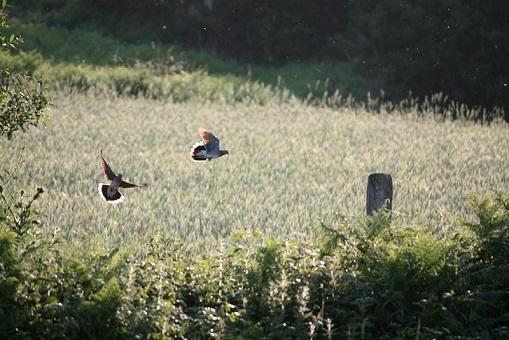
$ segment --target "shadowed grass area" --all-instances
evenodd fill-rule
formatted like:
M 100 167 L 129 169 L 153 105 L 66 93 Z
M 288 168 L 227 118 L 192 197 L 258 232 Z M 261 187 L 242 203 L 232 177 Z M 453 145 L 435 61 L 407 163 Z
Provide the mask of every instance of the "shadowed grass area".
M 411 112 L 416 110 L 425 114 L 430 112 L 446 118 L 475 120 L 485 123 L 504 117 L 504 111 L 497 107 L 490 111 L 483 108 L 473 108 L 451 100 L 444 93 L 432 94 L 423 98 L 410 97 L 394 103 L 386 100 L 384 90 L 377 93 L 361 93 L 357 90 L 363 81 L 352 74 L 352 66 L 349 62 L 319 61 L 296 62 L 276 67 L 244 64 L 219 56 L 211 50 L 184 50 L 176 46 L 162 44 L 158 42 L 142 42 L 126 43 L 109 36 L 104 36 L 89 27 L 70 29 L 60 26 L 49 27 L 41 21 L 13 18 L 12 31 L 23 35 L 27 42 L 15 55 L 0 53 L 0 62 L 10 68 L 27 71 L 47 79 L 53 88 L 69 88 L 75 91 L 87 91 L 97 87 L 99 92 L 110 89 L 118 94 L 170 100 L 177 102 L 190 101 L 230 103 L 247 101 L 262 104 L 270 101 L 269 97 L 278 97 L 281 102 L 289 102 L 297 99 L 313 105 L 350 108 L 357 106 L 376 112 Z
M 49 27 L 42 23 L 27 23 L 14 17 L 11 21 L 12 31 L 22 35 L 26 39 L 21 51 L 39 51 L 42 59 L 31 61 L 32 65 L 25 65 L 25 69 L 32 69 L 39 65 L 39 73 L 51 78 L 52 74 L 51 69 L 66 68 L 81 64 L 108 69 L 112 67 L 137 65 L 151 62 L 168 67 L 179 65 L 178 70 L 190 72 L 197 70 L 206 70 L 208 74 L 227 79 L 236 79 L 241 82 L 252 81 L 274 86 L 283 86 L 299 97 L 304 98 L 311 94 L 320 98 L 326 91 L 330 94 L 337 90 L 344 94 L 351 86 L 351 70 L 347 63 L 327 61 L 292 63 L 277 68 L 258 65 L 246 65 L 227 58 L 221 57 L 211 51 L 183 50 L 175 46 L 167 45 L 156 42 L 142 42 L 135 44 L 127 44 L 118 40 L 87 29 L 78 29 L 70 30 L 63 27 Z M 16 64 L 16 61 L 3 56 L 0 60 L 8 64 Z M 52 66 L 42 62 L 43 59 L 49 62 Z M 46 33 L 41 35 L 42 30 Z

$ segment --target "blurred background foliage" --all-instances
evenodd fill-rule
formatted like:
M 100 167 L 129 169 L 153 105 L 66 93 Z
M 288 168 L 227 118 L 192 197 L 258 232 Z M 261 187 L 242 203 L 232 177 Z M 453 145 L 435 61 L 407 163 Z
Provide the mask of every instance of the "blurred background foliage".
M 490 109 L 496 106 L 507 109 L 509 102 L 509 45 L 507 41 L 509 30 L 509 3 L 500 0 L 487 2 L 476 0 L 421 0 L 405 3 L 400 1 L 340 0 L 324 0 L 316 3 L 300 0 L 288 2 L 272 0 L 259 1 L 191 0 L 186 1 L 168 0 L 71 0 L 26 0 L 15 4 L 11 12 L 25 22 L 44 23 L 50 28 L 63 27 L 72 30 L 93 31 L 131 44 L 152 41 L 171 44 L 187 49 L 214 51 L 221 58 L 234 58 L 237 62 L 272 67 L 282 67 L 296 63 L 307 69 L 310 62 L 326 62 L 323 70 L 318 69 L 317 74 L 324 73 L 328 80 L 326 91 L 332 93 L 337 89 L 346 94 L 351 93 L 357 98 L 365 98 L 366 93 L 396 102 L 411 95 L 420 98 L 441 92 L 458 102 Z M 349 65 L 347 72 L 344 67 L 330 67 L 330 62 Z M 348 79 L 342 76 L 342 72 L 348 73 Z M 37 41 L 32 41 L 33 46 L 37 47 Z

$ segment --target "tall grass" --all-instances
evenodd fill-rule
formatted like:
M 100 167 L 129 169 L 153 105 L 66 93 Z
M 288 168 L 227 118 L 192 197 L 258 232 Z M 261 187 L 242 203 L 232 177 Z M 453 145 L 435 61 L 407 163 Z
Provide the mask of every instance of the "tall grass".
M 407 222 L 417 218 L 427 222 L 442 218 L 444 212 L 466 215 L 466 192 L 483 193 L 507 188 L 505 165 L 509 141 L 506 124 L 497 122 L 492 113 L 451 102 L 441 93 L 419 101 L 412 97 L 396 104 L 369 96 L 363 101 L 334 90 L 351 80 L 347 66 L 323 62 L 306 65 L 295 64 L 276 69 L 243 66 L 210 53 L 180 50 L 155 43 L 125 44 L 94 32 L 54 28 L 42 36 L 43 24 L 26 24 L 16 18 L 13 25 L 26 37 L 28 52 L 20 51 L 16 55 L 0 54 L 0 62 L 15 70 L 25 70 L 48 79 L 54 92 L 53 127 L 18 138 L 11 145 L 1 144 L 2 162 L 9 168 L 14 168 L 18 153 L 22 152 L 24 163 L 19 165 L 18 180 L 21 187 L 44 185 L 49 198 L 43 203 L 48 225 L 60 227 L 70 241 L 84 247 L 84 236 L 105 238 L 111 246 L 157 235 L 183 237 L 190 250 L 213 247 L 217 241 L 238 229 L 263 232 L 266 236 L 280 238 L 291 236 L 312 237 L 314 220 L 332 210 L 355 214 L 363 211 L 366 179 L 370 172 L 390 172 L 395 180 L 395 208 Z M 98 160 L 101 148 L 115 171 L 122 172 L 128 180 L 151 183 L 149 190 L 126 190 L 126 203 L 116 207 L 105 205 L 97 195 L 96 182 L 103 181 Z M 190 146 L 199 139 L 197 132 L 199 125 L 209 128 L 219 136 L 231 155 L 206 164 L 192 163 L 188 157 Z M 485 127 L 469 121 L 477 118 L 494 123 Z M 332 79 L 330 74 L 341 74 L 342 79 Z
M 42 206 L 48 226 L 57 226 L 72 243 L 84 246 L 86 237 L 103 237 L 111 247 L 158 235 L 182 237 L 189 250 L 208 249 L 235 230 L 259 231 L 269 237 L 284 239 L 288 237 L 311 238 L 314 232 L 308 227 L 319 217 L 333 210 L 355 215 L 364 211 L 366 179 L 371 172 L 391 173 L 395 182 L 394 208 L 403 219 L 428 223 L 453 215 L 463 216 L 467 214 L 466 194 L 470 192 L 482 193 L 509 189 L 506 166 L 509 150 L 508 126 L 502 123 L 485 126 L 463 121 L 437 122 L 433 116 L 425 117 L 410 113 L 373 115 L 360 107 L 334 109 L 309 106 L 297 101 L 282 103 L 278 97 L 268 96 L 263 105 L 246 100 L 242 103 L 195 100 L 177 104 L 173 101 L 118 96 L 110 89 L 101 94 L 95 89 L 89 93 L 56 92 L 51 114 L 53 126 L 32 131 L 29 135 L 20 135 L 14 142 L 1 144 L 2 162 L 8 168 L 14 168 L 18 153 L 22 151 L 24 162 L 18 167 L 16 187 L 44 186 L 46 193 Z M 121 206 L 106 205 L 97 194 L 97 183 L 103 181 L 99 161 L 100 149 L 115 172 L 121 172 L 128 181 L 151 183 L 147 190 L 124 189 L 125 201 Z M 197 132 L 199 125 L 208 128 L 219 136 L 222 146 L 230 151 L 230 155 L 214 161 L 201 164 L 192 162 L 187 155 L 191 145 L 199 139 Z

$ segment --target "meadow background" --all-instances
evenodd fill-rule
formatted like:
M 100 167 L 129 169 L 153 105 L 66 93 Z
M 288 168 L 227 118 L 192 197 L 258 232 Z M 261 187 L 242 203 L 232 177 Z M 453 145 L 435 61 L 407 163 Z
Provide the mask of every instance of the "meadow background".
M 44 186 L 46 199 L 41 204 L 48 226 L 60 228 L 67 239 L 76 244 L 83 242 L 83 236 L 105 238 L 112 248 L 141 238 L 147 240 L 157 235 L 180 237 L 192 251 L 217 246 L 235 230 L 257 231 L 268 237 L 283 239 L 308 239 L 313 236 L 318 219 L 334 210 L 357 216 L 365 211 L 367 176 L 374 172 L 385 172 L 393 175 L 395 192 L 393 208 L 406 223 L 418 222 L 435 225 L 443 218 L 468 217 L 467 194 L 507 190 L 507 161 L 509 154 L 509 132 L 506 124 L 488 126 L 467 122 L 439 121 L 432 114 L 421 118 L 414 111 L 406 114 L 373 114 L 361 109 L 337 109 L 313 107 L 299 102 L 258 104 L 180 103 L 140 98 L 119 97 L 109 92 L 98 94 L 71 94 L 59 92 L 51 106 L 52 126 L 35 130 L 21 136 L 2 150 L 9 167 L 19 166 L 17 182 L 21 187 Z M 126 197 L 124 204 L 113 206 L 106 204 L 97 193 L 97 183 L 105 182 L 98 159 L 101 150 L 112 169 L 134 183 L 150 183 L 149 188 L 121 190 Z M 190 148 L 199 138 L 196 129 L 203 125 L 218 135 L 222 146 L 230 151 L 230 155 L 212 162 L 196 163 L 189 159 Z M 23 162 L 19 165 L 17 156 L 23 146 Z
M 2 91 L 9 91 L 18 74 L 27 74 L 25 86 L 35 86 L 34 79 L 45 79 L 36 92 L 49 98 L 48 116 L 1 139 L 0 334 L 16 338 L 169 338 L 325 338 L 332 339 L 407 338 L 502 339 L 508 335 L 509 309 L 508 299 L 509 217 L 508 178 L 509 130 L 504 109 L 504 66 L 486 61 L 485 49 L 470 58 L 485 71 L 470 76 L 494 81 L 482 87 L 465 82 L 465 91 L 458 95 L 456 82 L 473 64 L 449 70 L 441 84 L 428 83 L 409 95 L 411 79 L 427 82 L 423 74 L 433 50 L 449 61 L 469 55 L 454 42 L 454 48 L 444 53 L 442 41 L 427 46 L 430 51 L 419 64 L 402 64 L 389 78 L 386 71 L 402 60 L 389 53 L 362 59 L 369 43 L 385 41 L 352 23 L 356 17 L 376 32 L 391 15 L 393 7 L 358 5 L 348 2 L 327 2 L 324 8 L 350 8 L 313 26 L 323 9 L 311 6 L 307 18 L 302 4 L 292 9 L 267 2 L 250 12 L 248 3 L 240 2 L 238 10 L 247 16 L 243 27 L 226 3 L 214 12 L 217 20 L 212 22 L 203 2 L 57 1 L 19 2 L 8 8 L 10 28 L 2 27 L 2 37 L 22 33 L 26 43 L 4 44 L 0 56 Z M 488 23 L 484 17 L 505 7 L 496 3 L 482 13 L 468 11 L 475 2 L 463 6 L 453 1 L 429 14 L 434 21 L 444 16 L 453 23 L 458 37 L 471 27 L 458 19 L 467 17 L 486 24 L 472 40 L 488 38 L 488 45 L 499 41 L 504 29 L 491 27 L 504 17 L 498 16 Z M 393 219 L 384 213 L 365 217 L 367 176 L 375 172 L 391 173 L 394 181 Z M 132 183 L 150 183 L 147 189 L 122 189 L 126 199 L 121 205 L 108 205 L 98 195 L 97 184 L 104 181 L 99 161 L 101 150 L 111 168 Z M 212 162 L 196 163 L 189 159 L 190 148 L 199 138 L 197 130 L 201 125 L 216 134 L 230 154 Z M 10 111 L 23 112 L 35 97 L 14 92 L 2 97 L 2 124 Z M 402 9 L 403 22 L 419 15 L 429 5 Z M 403 92 L 391 86 L 410 68 L 415 72 L 403 82 Z M 333 50 L 340 42 L 357 54 L 352 58 Z M 362 72 L 363 59 L 370 66 L 380 56 L 379 71 Z M 165 16 L 180 18 L 161 32 L 153 29 L 167 24 Z M 406 49 L 410 40 L 396 34 L 401 43 L 394 50 Z M 203 19 L 213 33 L 203 36 Z M 502 44 L 493 59 L 505 54 Z M 245 51 L 232 48 L 245 41 Z M 360 32 L 343 41 L 345 33 Z M 437 24 L 435 34 L 446 32 Z M 317 55 L 305 57 L 310 48 Z M 300 17 L 302 25 L 290 25 Z M 249 39 L 238 32 L 251 32 Z

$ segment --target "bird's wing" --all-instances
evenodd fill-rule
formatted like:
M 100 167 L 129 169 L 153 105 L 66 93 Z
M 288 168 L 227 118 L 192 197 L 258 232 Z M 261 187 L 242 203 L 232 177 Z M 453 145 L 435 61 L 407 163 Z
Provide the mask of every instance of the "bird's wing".
M 104 159 L 102 155 L 102 149 L 101 151 L 101 158 L 100 160 L 103 171 L 105 178 L 111 181 L 116 177 L 115 173 L 114 173 Z
M 130 188 L 135 187 L 144 188 L 148 186 L 148 184 L 141 184 L 143 185 L 133 184 L 128 182 L 122 181 L 119 186 L 121 188 Z
M 204 143 L 208 153 L 214 154 L 219 152 L 219 139 L 211 133 L 208 131 L 200 127 L 198 131 Z

